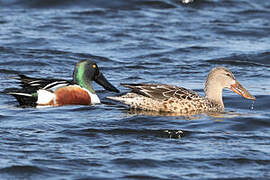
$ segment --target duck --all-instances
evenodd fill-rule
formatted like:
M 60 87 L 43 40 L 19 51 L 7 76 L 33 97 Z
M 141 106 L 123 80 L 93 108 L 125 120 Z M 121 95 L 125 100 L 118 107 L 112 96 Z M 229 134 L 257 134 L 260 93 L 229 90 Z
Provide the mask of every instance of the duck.
M 108 81 L 100 71 L 98 66 L 96 62 L 88 59 L 79 61 L 76 65 L 73 72 L 73 80 L 54 79 L 42 78 L 34 78 L 26 76 L 21 74 L 17 77 L 13 77 L 13 79 L 20 80 L 21 88 L 6 89 L 4 93 L 14 96 L 18 101 L 20 106 L 53 106 L 76 105 L 90 105 L 99 104 L 100 100 L 92 86 L 92 81 L 94 81 L 105 89 L 109 91 L 116 92 L 120 91 L 110 83 Z
M 214 67 L 209 73 L 206 80 L 204 89 L 205 93 L 205 97 L 201 96 L 196 92 L 192 90 L 172 85 L 160 84 L 133 84 L 125 83 L 119 84 L 125 87 L 131 89 L 131 91 L 122 95 L 118 96 L 110 96 L 106 98 L 113 100 L 121 102 L 127 105 L 132 109 L 137 109 L 149 111 L 168 112 L 184 114 L 196 114 L 206 112 L 223 112 L 225 109 L 222 96 L 223 90 L 225 88 L 231 89 L 234 92 L 242 96 L 247 99 L 255 101 L 257 99 L 249 93 L 236 79 L 232 72 L 228 69 L 224 67 Z

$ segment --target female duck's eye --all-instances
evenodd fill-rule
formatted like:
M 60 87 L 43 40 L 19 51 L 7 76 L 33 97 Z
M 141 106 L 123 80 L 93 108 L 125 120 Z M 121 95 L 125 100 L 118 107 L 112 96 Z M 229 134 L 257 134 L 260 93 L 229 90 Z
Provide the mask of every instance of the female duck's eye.
M 226 74 L 226 76 L 231 77 L 231 75 L 230 74 Z

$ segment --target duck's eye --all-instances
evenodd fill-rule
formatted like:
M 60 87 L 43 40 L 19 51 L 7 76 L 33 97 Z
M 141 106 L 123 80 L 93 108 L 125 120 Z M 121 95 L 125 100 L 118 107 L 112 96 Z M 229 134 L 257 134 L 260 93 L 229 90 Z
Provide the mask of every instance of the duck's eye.
M 231 75 L 227 73 L 226 76 L 231 77 Z
M 92 68 L 96 69 L 97 65 L 95 63 L 94 65 L 93 63 Z

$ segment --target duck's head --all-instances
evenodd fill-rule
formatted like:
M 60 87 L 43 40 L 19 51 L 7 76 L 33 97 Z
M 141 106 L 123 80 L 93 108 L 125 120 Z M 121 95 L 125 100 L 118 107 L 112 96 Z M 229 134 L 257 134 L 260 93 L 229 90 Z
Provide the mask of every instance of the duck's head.
M 77 63 L 73 74 L 73 78 L 74 82 L 82 87 L 87 89 L 91 92 L 94 93 L 94 91 L 91 84 L 91 81 L 94 81 L 103 87 L 104 89 L 115 92 L 119 92 L 120 91 L 116 88 L 110 83 L 107 80 L 100 71 L 97 65 L 94 61 L 88 60 L 82 60 Z
M 256 100 L 256 98 L 249 93 L 236 79 L 233 74 L 230 70 L 224 67 L 215 67 L 217 68 L 213 68 L 209 73 L 206 82 L 206 89 L 208 85 L 209 87 L 207 88 L 212 88 L 214 89 L 218 87 L 222 89 L 224 88 L 228 88 L 232 90 L 234 92 L 242 96 L 247 99 L 254 100 Z M 216 87 L 213 87 L 214 86 Z

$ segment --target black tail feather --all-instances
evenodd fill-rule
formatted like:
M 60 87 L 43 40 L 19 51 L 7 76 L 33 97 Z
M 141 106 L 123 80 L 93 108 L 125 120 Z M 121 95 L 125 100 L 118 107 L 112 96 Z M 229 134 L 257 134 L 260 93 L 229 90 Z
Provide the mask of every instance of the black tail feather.
M 30 106 L 32 107 L 37 105 L 36 102 L 37 100 L 38 99 L 32 96 L 32 97 L 23 96 L 15 94 L 9 94 L 13 96 L 17 99 L 18 103 L 19 101 L 20 106 Z
M 11 95 L 15 97 L 19 103 L 20 106 L 36 106 L 37 104 L 36 105 L 37 100 L 37 97 L 33 96 L 32 97 L 32 92 L 26 92 L 21 90 L 23 89 L 10 88 L 9 89 L 5 89 L 4 92 L 5 93 Z

